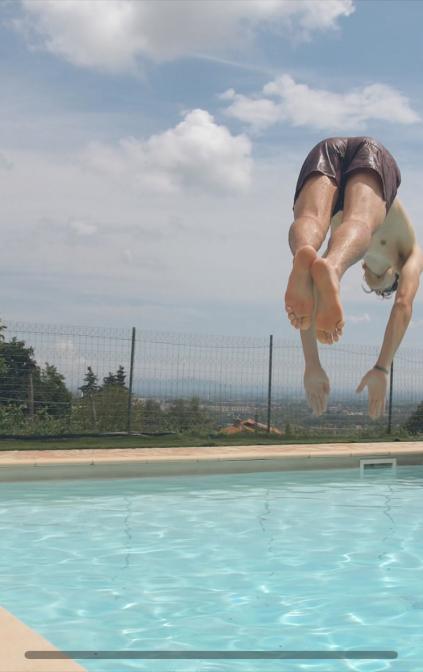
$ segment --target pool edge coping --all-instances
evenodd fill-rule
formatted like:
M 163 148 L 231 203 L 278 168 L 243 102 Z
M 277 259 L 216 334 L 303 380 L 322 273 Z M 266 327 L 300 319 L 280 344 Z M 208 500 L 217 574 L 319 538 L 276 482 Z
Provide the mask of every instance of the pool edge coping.
M 360 459 L 387 457 L 397 459 L 398 465 L 423 464 L 423 442 L 379 442 L 381 443 L 298 444 L 243 446 L 234 446 L 174 448 L 77 449 L 34 451 L 0 451 L 0 481 L 53 478 L 66 478 L 146 476 L 228 473 L 311 469 L 316 468 L 343 468 L 360 467 Z

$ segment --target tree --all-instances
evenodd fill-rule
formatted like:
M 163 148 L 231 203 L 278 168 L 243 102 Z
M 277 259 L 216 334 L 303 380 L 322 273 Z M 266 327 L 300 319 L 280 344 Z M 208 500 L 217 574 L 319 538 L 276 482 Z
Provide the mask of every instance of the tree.
M 42 408 L 47 412 L 49 416 L 62 417 L 69 414 L 72 396 L 65 383 L 65 379 L 63 375 L 59 373 L 56 367 L 46 362 L 44 369 L 37 369 L 34 378 L 34 397 L 36 408 Z
M 33 376 L 37 368 L 36 362 L 34 358 L 34 352 L 32 347 L 27 347 L 23 341 L 18 341 L 15 336 L 11 341 L 0 341 L 0 357 L 3 362 L 2 369 L 0 373 L 0 404 L 5 404 L 18 403 L 27 405 L 28 411 L 30 415 L 32 411 L 31 405 L 32 401 L 31 396 L 33 388 Z
M 1 319 L 0 321 L 0 343 L 4 342 L 4 336 L 3 332 L 7 327 L 1 323 Z M 6 363 L 3 357 L 0 357 L 0 376 L 4 370 L 5 372 L 6 367 Z
M 84 384 L 78 388 L 82 392 L 83 400 L 76 410 L 76 415 L 78 419 L 83 425 L 84 428 L 85 426 L 84 414 L 85 416 L 88 405 L 90 421 L 89 425 L 95 429 L 97 428 L 97 417 L 95 397 L 99 390 L 98 379 L 90 366 L 87 367 L 87 372 L 84 378 Z
M 149 399 L 143 402 L 142 411 L 142 431 L 147 432 L 157 432 L 167 428 L 167 424 L 166 422 L 167 416 L 163 411 L 159 402 L 153 399 Z
M 413 414 L 408 418 L 404 425 L 405 430 L 412 434 L 416 434 L 423 433 L 423 400 L 417 407 Z
M 122 387 L 126 387 L 125 386 L 126 375 L 124 367 L 120 365 L 116 373 L 115 380 L 116 380 L 116 384 Z
M 103 378 L 103 387 L 114 385 L 113 386 L 125 387 L 125 383 L 126 375 L 124 368 L 121 364 L 116 373 L 109 372 L 108 376 Z
M 116 373 L 109 372 L 103 379 L 103 384 L 99 386 L 97 377 L 90 366 L 88 367 L 84 380 L 84 384 L 79 388 L 82 392 L 83 397 L 75 406 L 72 421 L 82 429 L 93 429 L 103 432 L 126 431 L 128 424 L 128 390 L 125 385 L 125 373 L 123 365 L 119 367 Z
M 97 377 L 90 366 L 87 367 L 87 372 L 84 378 L 84 385 L 78 388 L 82 393 L 83 397 L 90 397 L 94 393 L 99 390 L 98 381 Z
M 112 386 L 117 384 L 115 383 L 117 383 L 115 374 L 109 372 L 108 376 L 104 377 L 103 380 L 103 387 Z
M 181 399 L 177 399 L 172 402 L 169 408 L 168 415 L 170 426 L 177 431 L 184 431 L 195 428 L 204 427 L 208 427 L 210 424 L 210 419 L 207 414 L 201 408 L 199 399 L 197 397 L 193 397 L 188 401 Z

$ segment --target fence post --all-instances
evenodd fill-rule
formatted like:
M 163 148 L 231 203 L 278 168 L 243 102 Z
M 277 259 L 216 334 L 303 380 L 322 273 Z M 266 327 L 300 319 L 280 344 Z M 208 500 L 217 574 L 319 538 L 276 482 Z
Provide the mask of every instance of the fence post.
M 272 370 L 273 348 L 273 335 L 270 335 L 269 346 L 269 363 L 268 384 L 268 388 L 267 411 L 267 432 L 270 433 L 271 423 L 271 415 L 272 393 Z
M 131 352 L 130 363 L 129 388 L 128 393 L 128 416 L 127 431 L 129 435 L 131 432 L 132 410 L 132 402 L 133 380 L 134 359 L 135 353 L 136 331 L 135 327 L 133 327 L 132 331 Z
M 389 401 L 388 418 L 388 422 L 387 433 L 391 435 L 392 423 L 392 412 L 393 390 L 393 361 L 391 362 L 390 373 L 390 380 Z

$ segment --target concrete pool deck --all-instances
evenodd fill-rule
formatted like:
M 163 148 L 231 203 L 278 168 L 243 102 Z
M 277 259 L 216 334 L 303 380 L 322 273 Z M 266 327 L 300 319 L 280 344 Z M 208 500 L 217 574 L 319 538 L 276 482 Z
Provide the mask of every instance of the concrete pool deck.
M 1 644 L 0 667 L 0 672 L 86 672 L 83 668 L 75 662 L 69 659 L 51 660 L 34 660 L 25 657 L 25 651 L 59 651 L 53 645 L 0 606 L 0 640 Z
M 0 451 L 0 481 L 41 480 L 52 478 L 100 478 L 232 473 L 245 473 L 257 471 L 270 471 L 339 468 L 359 468 L 361 458 L 396 458 L 398 466 L 423 464 L 423 442 L 381 442 L 376 443 L 293 444 L 289 445 L 269 445 L 174 448 L 86 449 Z

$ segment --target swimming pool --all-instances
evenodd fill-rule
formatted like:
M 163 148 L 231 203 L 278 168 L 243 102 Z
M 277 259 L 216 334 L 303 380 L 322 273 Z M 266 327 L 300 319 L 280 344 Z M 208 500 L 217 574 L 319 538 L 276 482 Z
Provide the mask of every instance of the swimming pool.
M 166 671 L 294 670 L 334 672 L 340 670 L 416 672 L 423 658 L 423 466 L 399 467 L 395 476 L 384 472 L 360 477 L 359 469 L 126 479 L 5 483 L 0 484 L 0 604 L 63 650 L 184 650 L 271 651 L 397 650 L 397 660 L 294 660 L 286 661 L 204 660 L 200 661 L 78 660 L 92 672 Z

